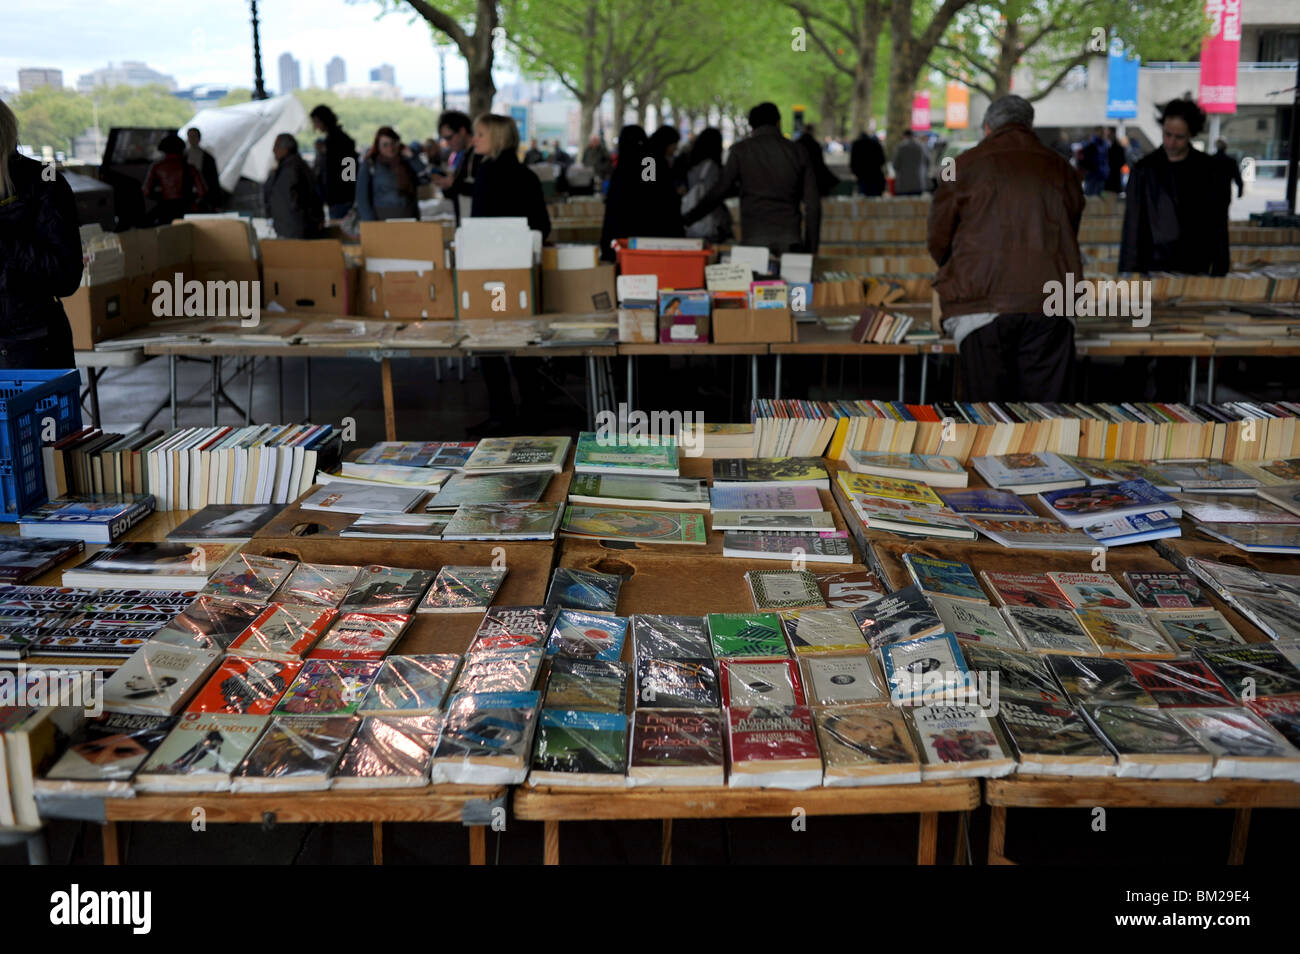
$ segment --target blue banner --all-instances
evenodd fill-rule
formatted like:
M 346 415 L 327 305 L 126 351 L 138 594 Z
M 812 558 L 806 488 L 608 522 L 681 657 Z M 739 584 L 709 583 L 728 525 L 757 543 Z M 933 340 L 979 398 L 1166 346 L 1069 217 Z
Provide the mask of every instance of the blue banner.
M 1108 61 L 1108 88 L 1106 118 L 1111 119 L 1131 119 L 1137 117 L 1137 94 L 1140 57 L 1127 55 L 1121 42 L 1117 37 L 1110 46 Z
M 521 143 L 527 143 L 529 139 L 528 126 L 528 110 L 527 106 L 511 106 L 509 109 L 510 117 L 515 120 L 519 133 Z

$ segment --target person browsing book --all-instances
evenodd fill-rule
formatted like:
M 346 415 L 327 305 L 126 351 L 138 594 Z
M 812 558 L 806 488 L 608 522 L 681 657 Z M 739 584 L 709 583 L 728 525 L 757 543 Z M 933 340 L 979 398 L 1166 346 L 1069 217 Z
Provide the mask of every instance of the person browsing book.
M 481 159 L 472 188 L 471 217 L 525 217 L 530 228 L 541 232 L 543 242 L 549 234 L 551 223 L 540 181 L 534 172 L 518 161 L 519 138 L 517 126 L 511 117 L 485 113 L 474 123 L 473 150 Z
M 360 166 L 357 183 L 356 202 L 361 221 L 381 221 L 391 219 L 419 219 L 417 192 L 419 172 L 412 159 L 410 150 L 403 146 L 400 136 L 392 127 L 385 126 L 378 129 L 372 146 Z

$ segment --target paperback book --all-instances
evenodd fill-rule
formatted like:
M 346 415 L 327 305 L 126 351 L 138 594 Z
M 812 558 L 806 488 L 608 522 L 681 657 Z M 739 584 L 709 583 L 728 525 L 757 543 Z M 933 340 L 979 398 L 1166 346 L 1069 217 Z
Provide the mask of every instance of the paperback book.
M 65 496 L 48 500 L 18 517 L 19 533 L 23 537 L 81 541 L 85 543 L 112 543 L 155 511 L 155 499 L 152 494 L 140 495 L 100 494 Z
M 824 766 L 823 784 L 828 787 L 850 787 L 885 784 L 910 784 L 921 782 L 920 757 L 902 712 L 885 706 L 839 706 L 835 708 L 813 710 Z
M 1017 606 L 1068 611 L 1072 610 L 1071 604 L 1047 575 L 1042 573 L 1013 573 L 981 571 L 981 576 L 989 589 L 1004 607 Z
M 413 613 L 419 601 L 432 582 L 434 574 L 427 570 L 400 568 L 377 565 L 368 565 L 361 568 L 339 607 L 340 611 L 388 614 L 408 614 Z
M 884 596 L 853 611 L 853 616 L 869 646 L 875 648 L 944 632 L 944 625 L 918 587 L 913 585 Z
M 574 472 L 578 474 L 620 474 L 675 477 L 679 476 L 677 442 L 670 438 L 663 440 L 643 439 L 621 434 L 604 437 L 596 432 L 580 432 L 574 455 Z
M 620 662 L 557 656 L 552 660 L 549 670 L 543 704 L 548 709 L 611 712 L 623 712 L 627 692 L 628 672 L 626 665 Z
M 488 566 L 453 566 L 447 565 L 440 568 L 430 588 L 418 605 L 417 613 L 483 613 L 491 605 L 508 571 L 504 567 L 499 569 Z
M 1171 485 L 1177 485 L 1184 492 L 1242 493 L 1247 495 L 1260 487 L 1260 481 L 1248 476 L 1227 463 L 1220 461 L 1192 461 L 1188 462 L 1156 462 L 1151 466 Z
M 724 659 L 718 664 L 723 707 L 743 706 L 773 708 L 781 708 L 806 704 L 806 699 L 796 663 L 793 659 L 767 660 Z
M 1172 659 L 1181 652 L 1176 645 L 1168 640 L 1158 628 L 1152 625 L 1145 613 L 1131 610 L 1082 610 L 1077 612 L 1078 619 L 1103 656 L 1132 657 L 1159 659 Z
M 1202 649 L 1230 648 L 1246 642 L 1220 613 L 1210 608 L 1185 611 L 1165 611 L 1152 613 L 1150 617 L 1152 624 L 1158 629 L 1184 653 Z
M 430 467 L 456 469 L 462 468 L 475 447 L 477 442 L 394 442 L 378 442 L 358 455 L 352 463 L 358 465 L 399 466 L 418 468 Z
M 1155 708 L 1157 703 L 1138 682 L 1129 668 L 1122 660 L 1099 657 L 1048 655 L 1046 661 L 1058 683 L 1063 687 L 1072 703 L 1077 707 L 1086 703 L 1127 705 L 1140 707 Z
M 624 474 L 602 474 L 576 473 L 570 483 L 568 503 L 611 507 L 674 509 L 709 509 L 710 499 L 706 481 L 693 478 L 669 478 L 633 476 Z
M 611 614 L 615 612 L 623 579 L 620 575 L 559 566 L 553 573 L 545 605 L 566 609 L 572 609 Z
M 273 710 L 273 715 L 304 716 L 349 716 L 354 715 L 378 674 L 381 665 L 378 661 L 309 659 L 305 662 L 294 681 Z
M 965 659 L 971 671 L 987 673 L 991 685 L 993 674 L 997 677 L 997 694 L 1000 699 L 1019 699 L 1058 704 L 1066 702 L 1065 694 L 1054 678 L 1045 658 L 1037 654 L 968 644 L 962 648 Z
M 1228 647 L 1206 647 L 1199 649 L 1198 655 L 1222 685 L 1235 697 L 1244 701 L 1256 698 L 1300 693 L 1300 671 L 1290 657 L 1277 646 L 1262 644 Z
M 716 511 L 740 511 L 744 512 L 771 511 L 795 513 L 800 512 L 820 512 L 824 510 L 821 498 L 816 488 L 808 486 L 764 486 L 754 487 L 738 484 L 730 486 L 714 486 L 709 491 L 709 506 Z
M 718 488 L 739 485 L 749 488 L 801 486 L 824 490 L 830 490 L 828 476 L 821 459 L 816 457 L 786 457 L 782 458 L 742 458 L 716 459 L 713 465 L 712 486 Z
M 926 596 L 939 596 L 984 603 L 988 602 L 987 597 L 969 566 L 960 562 L 933 557 L 914 552 L 907 552 L 902 555 L 902 559 L 913 581 Z
M 479 474 L 463 473 L 452 475 L 425 505 L 425 511 L 442 510 L 454 510 L 464 504 L 534 503 L 540 501 L 548 486 L 552 475 L 549 471 L 526 471 Z
M 415 716 L 363 716 L 332 778 L 332 788 L 342 790 L 417 788 L 428 785 L 430 764 L 443 722 L 441 712 Z
M 392 514 L 409 512 L 414 509 L 427 494 L 426 489 L 393 486 L 374 483 L 364 484 L 337 481 L 321 486 L 299 504 L 301 510 L 352 514 L 385 513 Z
M 714 613 L 708 615 L 707 622 L 713 654 L 717 658 L 784 658 L 789 656 L 779 616 L 773 613 Z
M 996 489 L 1009 490 L 1021 495 L 1035 494 L 1055 490 L 1086 486 L 1089 480 L 1058 455 L 1053 453 L 1021 453 L 971 458 L 970 464 L 990 486 Z
M 453 698 L 447 710 L 445 723 L 434 754 L 431 773 L 432 781 L 460 784 L 520 784 L 527 776 L 537 719 L 539 696 L 535 691 L 515 692 L 483 692 L 459 695 Z
M 627 717 L 620 712 L 575 711 L 546 708 L 541 711 L 529 781 L 530 785 L 565 785 L 595 787 L 626 787 L 626 768 L 628 745 Z
M 332 776 L 359 722 L 356 718 L 345 716 L 333 717 L 273 716 L 264 733 L 254 745 L 242 764 L 232 775 L 232 792 L 254 792 L 318 791 L 330 788 Z
M 299 563 L 292 570 L 275 595 L 277 602 L 329 607 L 334 608 L 340 604 L 355 581 L 359 568 L 355 566 Z
M 1214 757 L 1213 777 L 1300 781 L 1300 752 L 1272 726 L 1249 710 L 1241 708 L 1192 708 L 1166 710 L 1194 739 Z
M 749 531 L 760 532 L 779 531 L 816 533 L 835 531 L 834 521 L 830 512 L 740 511 L 727 511 L 715 510 L 712 515 L 711 528 L 715 531 Z
M 886 589 L 874 572 L 867 570 L 851 571 L 815 573 L 823 599 L 829 608 L 854 610 L 886 594 Z
M 458 654 L 392 655 L 386 658 L 357 710 L 361 715 L 425 715 L 434 713 L 441 708 L 461 662 L 461 658 Z
M 667 708 L 718 709 L 721 704 L 718 675 L 715 662 L 710 658 L 682 658 L 662 659 L 649 658 L 637 660 L 636 708 Z
M 1077 610 L 1099 609 L 1110 610 L 1139 609 L 1137 605 L 1120 587 L 1111 575 L 1100 573 L 1076 573 L 1053 571 L 1047 574 L 1073 608 Z
M 494 606 L 489 608 L 478 628 L 471 649 L 472 653 L 503 649 L 543 647 L 550 633 L 555 611 L 552 607 L 522 607 Z
M 997 521 L 1005 521 L 1029 518 L 1037 519 L 1038 515 L 1026 505 L 1019 495 L 1006 491 L 991 489 L 971 489 L 967 490 L 941 490 L 938 494 L 944 505 L 949 509 L 963 516 L 985 518 Z
M 549 540 L 554 538 L 561 514 L 561 505 L 557 503 L 528 503 L 461 504 L 443 530 L 442 540 L 495 540 L 508 541 Z
M 103 797 L 128 797 L 133 794 L 130 782 L 135 773 L 162 743 L 177 722 L 170 716 L 107 712 L 82 725 L 72 736 L 64 753 L 35 785 L 37 792 L 96 795 Z
M 772 709 L 737 707 L 724 710 L 727 726 L 727 746 L 729 758 L 729 786 L 739 788 L 763 787 L 800 790 L 819 786 L 822 781 L 822 765 L 811 710 L 803 706 L 786 709 Z
M 1120 705 L 1084 705 L 1083 711 L 1096 732 L 1118 756 L 1116 775 L 1122 777 L 1208 780 L 1212 774 L 1213 758 L 1166 710 Z
M 451 695 L 497 692 L 523 692 L 531 690 L 536 683 L 543 659 L 543 651 L 540 647 L 492 650 L 484 652 L 472 652 L 466 656 L 452 689 Z
M 722 715 L 715 709 L 639 709 L 633 714 L 628 767 L 628 783 L 632 786 L 680 786 L 719 787 L 725 784 L 725 758 Z
M 782 624 L 788 641 L 797 656 L 850 651 L 864 651 L 868 649 L 865 639 L 850 610 L 839 609 L 791 610 L 782 614 Z
M 922 779 L 962 777 L 1002 777 L 1014 771 L 1016 763 L 1000 742 L 994 725 L 979 707 L 967 705 L 929 705 L 907 708 L 906 714 L 920 742 Z
M 385 657 L 401 637 L 412 617 L 406 614 L 385 615 L 381 614 L 349 612 L 339 615 L 324 636 L 310 652 L 309 659 L 339 660 L 343 659 L 380 661 Z
M 882 646 L 879 651 L 892 704 L 899 706 L 913 706 L 921 704 L 928 695 L 968 685 L 968 670 L 958 643 L 950 633 L 913 639 Z
M 546 646 L 547 656 L 560 655 L 588 659 L 615 661 L 620 658 L 628 624 L 625 618 L 562 608 L 556 615 Z
M 1096 735 L 1087 721 L 1078 711 L 1066 704 L 1017 698 L 1000 700 L 999 715 L 1018 760 L 1017 773 L 1035 775 L 1102 776 L 1115 774 L 1116 768 L 1115 757 Z
M 167 541 L 186 543 L 241 543 L 250 539 L 284 509 L 284 504 L 239 505 L 235 504 L 213 504 L 205 507 L 167 534 Z
M 224 652 L 230 645 L 262 611 L 262 607 L 254 604 L 200 595 L 179 614 L 175 616 L 151 638 L 153 642 Z
M 1160 708 L 1199 706 L 1233 706 L 1237 701 L 1203 663 L 1197 660 L 1153 661 L 1134 661 L 1127 663 L 1137 681 L 1156 702 Z
M 464 473 L 474 473 L 496 471 L 519 471 L 534 470 L 560 473 L 563 469 L 571 441 L 570 437 L 537 436 L 490 438 L 480 441 L 464 464 Z
M 824 608 L 825 604 L 813 574 L 805 570 L 782 570 L 778 571 L 748 571 L 745 576 L 756 610 L 761 611 Z
M 236 549 L 232 544 L 203 544 L 192 546 L 186 544 L 142 542 L 115 543 L 91 555 L 85 562 L 63 573 L 62 582 L 65 587 L 131 588 L 178 591 L 199 590 L 205 586 L 210 573 L 225 562 Z
M 203 595 L 224 599 L 239 600 L 260 604 L 266 604 L 296 566 L 295 561 L 242 553 L 236 553 L 213 573 L 203 591 Z
M 1116 517 L 1097 523 L 1090 523 L 1083 527 L 1085 534 L 1093 540 L 1107 547 L 1127 545 L 1161 539 L 1181 536 L 1181 529 L 1177 519 L 1161 510 Z
M 723 556 L 746 559 L 773 559 L 787 562 L 797 556 L 808 562 L 825 563 L 853 563 L 853 553 L 846 532 L 807 534 L 802 533 L 725 531 L 723 535 Z
M 179 710 L 218 664 L 221 655 L 217 652 L 162 644 L 156 645 L 146 644 L 126 660 L 103 685 L 103 705 L 105 710 L 137 714 L 170 715 Z
M 1067 610 L 1045 609 L 1015 605 L 1003 607 L 1003 613 L 1025 648 L 1033 651 L 1087 656 L 1098 654 L 1098 648 L 1082 627 L 1073 613 Z
M 970 527 L 1002 546 L 1015 549 L 1035 549 L 1069 551 L 1090 551 L 1098 545 L 1096 539 L 1083 530 L 1073 529 L 1057 521 L 1045 518 L 993 519 L 971 517 L 968 521 Z
M 644 543 L 704 545 L 706 541 L 705 521 L 702 514 L 670 511 L 634 510 L 602 508 L 570 505 L 565 510 L 560 530 L 563 535 Z
M 964 643 L 1004 649 L 1018 650 L 1023 648 L 998 610 L 990 605 L 932 595 L 929 600 L 933 610 L 943 624 L 943 631 L 951 633 Z
M 337 611 L 327 608 L 274 603 L 267 607 L 229 647 L 231 654 L 257 658 L 296 661 L 304 657 L 337 616 Z
M 84 550 L 85 544 L 80 540 L 64 540 L 5 538 L 0 542 L 0 583 L 23 584 L 41 575 Z
M 188 706 L 186 711 L 193 712 L 264 716 L 270 714 L 301 670 L 302 663 L 227 656 L 203 685 Z
M 809 704 L 815 707 L 878 704 L 889 702 L 889 694 L 880 677 L 870 656 L 864 653 L 813 657 L 802 661 L 807 680 Z
M 703 617 L 654 614 L 638 614 L 631 617 L 630 630 L 636 662 L 648 659 L 682 659 L 711 658 L 712 650 L 707 624 Z
M 846 460 L 851 470 L 857 473 L 922 482 L 933 487 L 962 488 L 967 487 L 968 475 L 956 458 L 939 455 L 913 454 L 902 454 L 856 450 L 849 450 Z
M 1044 492 L 1038 496 L 1052 515 L 1068 526 L 1079 528 L 1126 516 L 1162 511 L 1171 518 L 1181 517 L 1181 511 L 1175 499 L 1143 479 L 1123 482 Z
M 234 714 L 191 710 L 180 715 L 175 726 L 139 770 L 133 783 L 134 790 L 146 793 L 225 791 L 231 787 L 231 775 L 242 762 L 270 721 L 266 714 Z
M 1122 576 L 1141 608 L 1152 610 L 1173 610 L 1210 608 L 1211 604 L 1193 578 L 1187 574 L 1176 572 L 1135 572 L 1125 571 Z

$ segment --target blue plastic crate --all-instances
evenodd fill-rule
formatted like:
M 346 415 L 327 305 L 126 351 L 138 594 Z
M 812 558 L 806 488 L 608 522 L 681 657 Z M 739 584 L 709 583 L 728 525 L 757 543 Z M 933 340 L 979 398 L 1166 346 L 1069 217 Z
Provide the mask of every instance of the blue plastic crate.
M 80 401 L 80 373 L 73 370 L 0 370 L 0 517 L 0 521 L 11 522 L 47 499 L 41 448 L 42 422 L 51 417 L 55 423 L 54 440 L 59 440 L 82 428 Z

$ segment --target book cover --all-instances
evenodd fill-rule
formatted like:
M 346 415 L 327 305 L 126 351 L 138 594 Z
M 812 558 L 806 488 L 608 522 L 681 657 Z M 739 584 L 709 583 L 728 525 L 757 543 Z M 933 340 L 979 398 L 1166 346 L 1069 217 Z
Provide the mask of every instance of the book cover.
M 331 777 L 359 723 L 358 719 L 347 716 L 331 717 L 273 716 L 264 733 L 232 776 L 232 791 L 266 791 L 323 790 L 329 787 Z
M 349 566 L 303 563 L 299 563 L 292 570 L 274 597 L 279 602 L 335 608 L 340 604 L 355 581 L 359 570 L 357 566 Z
M 918 705 L 927 694 L 946 688 L 967 685 L 968 670 L 958 643 L 950 633 L 923 637 L 881 646 L 879 652 L 892 703 L 899 706 Z
M 359 516 L 350 524 L 338 532 L 342 538 L 355 537 L 377 539 L 395 539 L 436 540 L 441 539 L 443 531 L 452 518 L 451 513 L 416 513 L 412 514 L 364 514 Z
M 550 471 L 532 472 L 526 471 L 479 474 L 459 473 L 449 478 L 425 506 L 425 510 L 451 510 L 466 504 L 534 503 L 540 501 L 548 486 L 552 475 Z
M 362 567 L 339 607 L 342 612 L 361 612 L 387 614 L 408 614 L 413 612 L 420 599 L 433 580 L 434 574 L 428 570 L 398 568 L 379 565 L 368 565 Z
M 1071 611 L 1011 605 L 1003 608 L 1003 612 L 1023 645 L 1031 651 L 1080 655 L 1094 655 L 1098 653 L 1097 647 Z
M 557 613 L 546 643 L 547 656 L 561 655 L 589 659 L 615 661 L 620 658 L 627 628 L 627 620 L 623 618 L 568 609 L 562 609 Z
M 725 761 L 722 715 L 715 709 L 637 709 L 632 718 L 628 774 L 631 785 L 698 786 L 722 786 L 725 780 Z
M 411 488 L 373 483 L 369 484 L 335 481 L 320 487 L 300 502 L 300 509 L 307 511 L 321 511 L 350 514 L 387 513 L 401 514 L 413 510 L 426 495 L 428 490 L 421 487 Z
M 1023 647 L 997 609 L 987 604 L 938 596 L 930 596 L 931 608 L 942 622 L 945 631 L 954 634 L 960 642 L 1005 649 L 1018 650 Z
M 765 532 L 725 531 L 723 537 L 723 556 L 750 559 L 775 559 L 787 561 L 798 555 L 808 562 L 824 562 L 851 563 L 853 555 L 851 547 L 845 532 L 811 534 L 779 532 Z
M 761 532 L 778 531 L 819 533 L 835 531 L 834 517 L 828 512 L 740 511 L 715 510 L 712 515 L 711 528 L 715 531 L 750 531 Z
M 1135 596 L 1140 607 L 1146 609 L 1181 609 L 1210 608 L 1211 604 L 1193 578 L 1188 574 L 1177 572 L 1172 573 L 1124 571 L 1123 576 L 1130 590 Z
M 1278 696 L 1256 699 L 1245 705 L 1249 710 L 1263 719 L 1286 738 L 1294 746 L 1300 746 L 1300 695 Z
M 949 539 L 975 539 L 977 535 L 967 518 L 945 508 L 911 504 L 902 501 L 857 495 L 850 497 L 851 507 L 863 524 L 870 529 L 915 536 L 931 536 Z
M 1179 649 L 1154 626 L 1144 612 L 1132 610 L 1081 610 L 1076 613 L 1080 623 L 1104 656 L 1159 658 L 1171 659 L 1178 655 Z
M 534 784 L 598 784 L 624 786 L 628 743 L 627 718 L 620 712 L 572 711 L 546 708 L 542 710 L 538 725 L 530 781 Z
M 393 655 L 386 658 L 357 710 L 361 715 L 419 715 L 432 713 L 440 709 L 461 663 L 461 658 L 458 654 Z
M 1156 702 L 1137 681 L 1128 667 L 1122 660 L 1090 656 L 1047 655 L 1046 661 L 1058 683 L 1063 687 L 1072 703 L 1077 706 L 1087 703 L 1105 703 L 1155 708 Z
M 710 658 L 687 659 L 683 658 L 663 659 L 648 658 L 637 660 L 636 708 L 720 708 L 721 700 L 716 663 Z
M 967 519 L 970 527 L 1002 546 L 1017 549 L 1079 550 L 1090 551 L 1097 546 L 1098 541 L 1087 532 L 1069 527 L 1055 520 L 1035 518 L 1007 519 L 996 520 L 972 517 Z
M 5 634 L 16 643 L 23 643 L 28 656 L 55 656 L 63 658 L 84 657 L 108 658 L 119 657 L 130 657 L 150 642 L 157 628 L 156 623 L 137 623 L 101 629 L 72 629 L 66 621 L 43 627 L 10 627 Z
M 1201 532 L 1230 544 L 1238 549 L 1252 553 L 1271 553 L 1288 554 L 1300 552 L 1300 526 L 1279 524 L 1225 524 L 1197 523 L 1197 529 Z
M 42 538 L 4 538 L 0 543 L 0 583 L 24 584 L 83 551 L 86 545 L 80 540 L 54 540 Z
M 623 579 L 620 575 L 559 566 L 553 573 L 545 605 L 566 609 L 574 609 L 600 613 L 615 613 L 617 602 Z
M 64 572 L 63 585 L 67 587 L 91 586 L 126 587 L 137 585 L 152 589 L 197 589 L 203 587 L 213 569 L 224 563 L 235 550 L 234 544 L 198 544 L 160 543 L 131 541 L 114 544 L 94 553 L 80 565 Z
M 296 566 L 295 561 L 251 554 L 237 553 L 215 571 L 203 591 L 203 595 L 225 599 L 240 600 L 263 604 L 268 601 Z
M 908 551 L 901 556 L 915 584 L 927 595 L 935 595 L 984 603 L 989 601 L 969 565 L 960 562 L 933 557 Z
M 540 647 L 521 647 L 469 653 L 466 657 L 454 684 L 451 695 L 496 692 L 523 692 L 531 690 L 536 683 L 543 659 L 543 653 Z
M 270 720 L 266 714 L 234 714 L 219 712 L 187 711 L 179 716 L 175 726 L 139 770 L 133 786 L 140 792 L 199 791 L 224 791 L 230 787 L 230 778 L 261 735 Z
M 816 457 L 783 457 L 779 458 L 739 458 L 715 459 L 713 466 L 713 485 L 745 484 L 801 485 L 829 490 L 828 476 L 821 459 Z
M 1148 464 L 1140 461 L 1093 459 L 1061 455 L 1062 459 L 1072 466 L 1087 478 L 1090 484 L 1096 485 L 1137 480 L 1144 480 L 1161 490 L 1170 491 L 1177 490 L 1178 486 L 1166 480 L 1164 476 Z
M 533 503 L 465 504 L 459 506 L 442 532 L 443 540 L 548 540 L 554 537 L 561 504 L 556 503 L 538 502 Z
M 1073 607 L 1048 576 L 1043 573 L 1011 573 L 982 571 L 981 575 L 991 591 L 1000 601 L 1003 606 L 1017 606 L 1070 611 Z
M 129 794 L 129 781 L 144 762 L 161 744 L 176 723 L 176 718 L 168 716 L 108 712 L 87 722 L 73 734 L 66 750 L 43 777 L 51 782 L 66 783 L 60 786 L 68 791 L 106 789 L 106 794 Z
M 428 784 L 430 763 L 444 721 L 441 712 L 421 715 L 397 716 L 371 715 L 362 718 L 338 765 L 332 781 L 332 788 L 345 790 L 374 788 L 421 787 Z
M 542 436 L 490 438 L 481 440 L 463 465 L 465 473 L 487 470 L 548 470 L 558 473 L 563 469 L 571 439 L 567 437 Z
M 992 489 L 967 489 L 965 490 L 941 490 L 937 492 L 942 502 L 948 509 L 965 516 L 975 516 L 1006 520 L 1022 518 L 1037 518 L 1037 514 L 1025 504 L 1021 497 L 1011 492 Z
M 484 612 L 491 604 L 504 580 L 508 569 L 485 566 L 447 566 L 440 568 L 431 586 L 419 604 L 417 613 L 473 613 Z
M 1211 609 L 1157 612 L 1150 615 L 1151 622 L 1157 628 L 1183 652 L 1190 652 L 1203 648 L 1212 649 L 1232 647 L 1244 643 L 1244 639 L 1218 611 Z
M 888 702 L 889 695 L 870 657 L 864 653 L 814 657 L 802 660 L 807 681 L 810 704 L 816 707 L 873 704 Z
M 1023 453 L 975 457 L 971 459 L 971 465 L 992 487 L 1012 489 L 1019 493 L 1034 493 L 1040 485 L 1074 486 L 1079 487 L 1086 485 L 1087 479 L 1055 453 Z
M 462 467 L 478 442 L 426 442 L 394 441 L 376 443 L 358 455 L 355 462 L 361 464 L 414 467 L 418 468 L 433 467 L 454 469 Z
M 756 610 L 760 611 L 817 608 L 825 607 L 815 576 L 808 571 L 796 570 L 776 571 L 748 571 L 745 576 Z
M 562 534 L 633 542 L 704 545 L 706 541 L 705 521 L 702 514 L 684 512 L 618 509 L 569 505 L 565 510 L 560 529 Z
M 202 686 L 187 708 L 191 712 L 265 716 L 270 714 L 301 669 L 302 663 L 228 656 Z
M 1208 779 L 1212 771 L 1212 756 L 1165 710 L 1118 705 L 1085 705 L 1082 710 L 1097 733 L 1118 755 L 1117 775 L 1121 777 L 1178 778 Z
M 714 511 L 736 511 L 821 512 L 824 508 L 816 488 L 807 486 L 753 487 L 734 485 L 735 486 L 714 487 L 709 490 L 709 504 Z
M 773 613 L 714 613 L 707 616 L 707 623 L 714 656 L 720 659 L 727 657 L 746 658 L 783 658 L 789 655 L 783 634 L 779 616 Z
M 662 440 L 636 438 L 623 434 L 603 438 L 596 432 L 580 432 L 574 454 L 574 473 L 621 473 L 678 477 L 678 453 L 676 441 L 670 438 Z
M 571 503 L 639 507 L 669 506 L 674 508 L 708 509 L 710 498 L 706 481 L 693 478 L 646 477 L 624 474 L 607 474 L 575 473 L 569 487 L 569 499 Z
M 1019 760 L 1018 771 L 1022 774 L 1065 775 L 1107 775 L 1115 772 L 1115 759 L 1109 748 L 1104 745 L 1081 714 L 1067 704 L 1016 698 L 1000 700 L 999 712 L 1004 728 Z
M 1138 605 L 1125 593 L 1112 576 L 1102 573 L 1076 573 L 1052 571 L 1047 574 L 1075 610 L 1120 610 L 1139 609 Z
M 160 644 L 154 645 L 146 643 L 123 663 L 103 685 L 103 705 L 107 711 L 169 715 L 177 711 L 196 690 L 220 659 L 218 652 Z
M 769 660 L 724 659 L 718 663 L 723 707 L 739 706 L 781 708 L 806 704 L 804 692 L 796 664 L 793 659 Z
M 1160 708 L 1234 705 L 1236 700 L 1203 663 L 1193 660 L 1157 661 L 1132 660 L 1127 663 L 1139 685 L 1154 699 Z
M 1219 524 L 1228 523 L 1300 525 L 1300 515 L 1283 509 L 1262 496 L 1233 495 L 1198 493 L 1180 493 L 1176 497 L 1183 514 L 1199 522 Z
M 849 450 L 847 461 L 853 471 L 872 475 L 915 480 L 938 486 L 965 487 L 967 473 L 956 458 L 939 455 L 890 453 L 861 450 Z
M 907 708 L 906 714 L 920 743 L 923 778 L 962 777 L 999 777 L 1014 771 L 1015 762 L 1002 746 L 992 723 L 979 707 L 965 705 L 930 705 Z
M 1058 685 L 1045 658 L 1033 653 L 968 644 L 961 648 L 971 673 L 984 672 L 989 674 L 991 683 L 993 673 L 997 676 L 996 691 L 1000 699 L 1013 698 L 1052 703 L 1066 703 L 1065 691 Z
M 551 662 L 543 703 L 547 709 L 617 712 L 623 712 L 627 692 L 628 674 L 627 666 L 621 662 L 557 656 Z
M 168 541 L 192 543 L 204 542 L 219 543 L 236 543 L 246 541 L 282 511 L 285 505 L 275 504 L 241 505 L 237 504 L 213 504 L 205 507 L 167 534 Z
M 290 661 L 302 659 L 337 616 L 337 611 L 327 608 L 274 603 L 267 607 L 229 647 L 231 654 L 252 657 Z
M 1088 487 L 1043 492 L 1039 496 L 1052 515 L 1068 526 L 1077 528 L 1124 516 L 1161 510 L 1173 518 L 1182 514 L 1175 499 L 1144 480 L 1136 480 Z
M 375 680 L 381 666 L 380 662 L 360 660 L 325 660 L 311 659 L 304 663 L 298 675 L 273 710 L 273 715 L 304 716 L 352 716 L 357 710 L 361 701 Z
M 835 708 L 814 710 L 814 715 L 824 766 L 824 784 L 828 786 L 849 786 L 879 784 L 905 784 L 921 782 L 920 757 L 901 711 L 882 706 L 840 706 Z
M 845 493 L 851 495 L 900 501 L 916 505 L 935 507 L 943 507 L 942 499 L 926 484 L 916 481 L 878 477 L 838 470 L 836 477 L 837 481 Z
M 455 696 L 446 711 L 446 720 L 434 754 L 432 776 L 433 782 L 450 782 L 460 784 L 519 784 L 526 777 L 537 720 L 539 696 L 537 692 L 489 692 Z
M 729 785 L 733 787 L 809 788 L 820 785 L 822 778 L 821 759 L 811 712 L 806 706 L 787 709 L 770 709 L 738 707 L 725 710 L 730 771 Z
M 90 494 L 86 495 L 68 495 L 48 500 L 18 517 L 19 531 L 23 536 L 80 540 L 84 542 L 112 543 L 152 513 L 156 507 L 154 495 Z
M 382 660 L 401 637 L 412 617 L 406 614 L 391 615 L 353 612 L 340 614 L 309 654 L 310 659 L 321 659 Z
M 830 652 L 861 651 L 869 648 L 850 610 L 824 609 L 788 611 L 781 616 L 782 624 L 788 640 L 796 655 L 803 655 Z
M 853 617 L 871 648 L 879 648 L 889 644 L 937 634 L 944 631 L 944 625 L 918 587 L 913 585 L 887 595 L 853 611 Z
M 703 617 L 656 614 L 635 614 L 630 621 L 630 634 L 632 639 L 635 659 L 639 662 L 649 658 L 676 659 L 711 658 L 712 651 L 707 624 Z
M 1225 462 L 1219 461 L 1193 461 L 1189 462 L 1156 462 L 1151 466 L 1171 485 L 1176 485 L 1184 491 L 1221 492 L 1248 492 L 1260 487 L 1260 481 L 1250 477 Z
M 825 572 L 815 574 L 824 600 L 829 608 L 854 610 L 886 594 L 887 590 L 876 574 L 868 569 L 859 571 Z
M 1166 710 L 1199 744 L 1215 757 L 1213 777 L 1300 780 L 1300 753 L 1273 727 L 1249 710 L 1241 708 L 1193 708 Z
M 1227 648 L 1201 647 L 1197 654 L 1222 685 L 1236 697 L 1245 701 L 1255 698 L 1300 693 L 1300 670 L 1288 656 L 1276 646 L 1255 644 Z
M 175 616 L 153 636 L 151 641 L 208 650 L 225 651 L 230 645 L 263 610 L 257 604 L 199 596 L 179 614 Z

